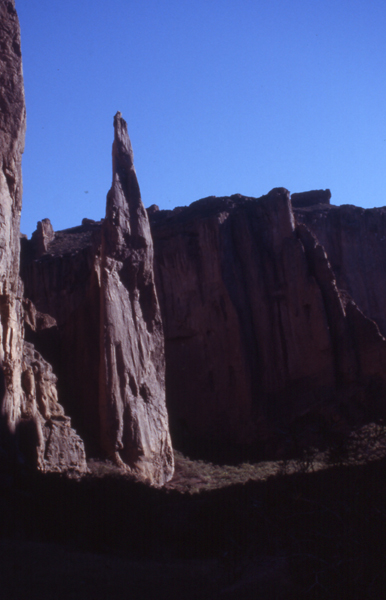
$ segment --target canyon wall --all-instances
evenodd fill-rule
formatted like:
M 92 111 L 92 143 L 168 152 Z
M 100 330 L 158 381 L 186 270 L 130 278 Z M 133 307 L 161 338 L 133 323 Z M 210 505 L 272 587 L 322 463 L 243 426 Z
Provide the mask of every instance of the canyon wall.
M 24 342 L 24 325 L 23 286 L 19 275 L 20 251 L 20 217 L 22 202 L 21 158 L 23 153 L 26 123 L 19 25 L 13 0 L 0 0 L 0 153 L 1 157 L 0 178 L 0 390 L 1 411 L 0 438 L 1 470 L 29 463 L 34 467 L 46 472 L 51 471 L 84 473 L 87 469 L 83 442 L 71 427 L 70 418 L 65 416 L 64 411 L 58 401 L 55 376 L 51 367 L 31 345 Z M 34 309 L 29 302 L 30 317 Z
M 30 327 L 30 319 L 26 323 L 26 339 L 34 344 L 53 366 L 54 370 L 58 377 L 58 390 L 68 412 L 72 417 L 74 425 L 84 441 L 89 455 L 94 456 L 100 451 L 100 423 L 98 407 L 99 396 L 100 340 L 100 305 L 99 270 L 101 235 L 101 224 L 88 221 L 82 225 L 63 232 L 53 232 L 51 225 L 46 218 L 30 240 L 22 239 L 22 259 L 21 272 L 24 280 L 26 296 L 32 299 L 40 314 L 49 314 L 53 321 L 36 328 Z M 51 230 L 51 236 L 47 236 L 46 230 Z
M 349 294 L 365 314 L 376 322 L 382 334 L 386 335 L 386 208 L 365 209 L 351 205 L 333 206 L 324 203 L 311 207 L 296 208 L 295 212 L 297 221 L 304 223 L 314 234 L 325 249 L 336 278 L 338 287 Z
M 174 461 L 169 432 L 165 398 L 165 365 L 163 329 L 153 274 L 153 246 L 148 217 L 143 205 L 133 162 L 133 154 L 125 122 L 118 112 L 114 119 L 113 182 L 107 197 L 106 216 L 100 223 L 84 219 L 82 225 L 62 232 L 54 232 L 48 219 L 40 222 L 31 240 L 23 240 L 22 271 L 27 296 L 40 312 L 49 314 L 57 325 L 37 332 L 27 325 L 27 336 L 53 364 L 59 377 L 59 389 L 65 405 L 85 443 L 89 456 L 105 456 L 142 479 L 160 486 L 172 477 Z
M 350 206 L 333 207 L 329 189 L 293 194 L 281 187 L 258 199 L 237 195 L 222 198 L 210 197 L 173 211 L 145 210 L 141 198 L 127 126 L 120 113 L 114 117 L 113 180 L 107 199 L 105 218 L 98 222 L 86 219 L 77 227 L 55 233 L 48 218 L 41 220 L 31 240 L 22 239 L 20 264 L 21 159 L 26 129 L 19 28 L 13 0 L 0 0 L 0 361 L 1 420 L 0 425 L 0 455 L 26 461 L 43 471 L 86 473 L 86 455 L 107 457 L 136 477 L 159 487 L 172 477 L 174 467 L 167 406 L 174 445 L 186 452 L 197 452 L 207 456 L 285 456 L 311 446 L 322 447 L 364 422 L 386 417 L 386 274 L 386 208 L 367 210 Z
M 265 197 L 256 199 L 233 196 L 229 198 L 209 198 L 194 203 L 189 207 L 157 212 L 155 206 L 149 210 L 154 241 L 156 278 L 165 331 L 167 395 L 173 438 L 178 445 L 192 447 L 198 443 L 210 450 L 211 446 L 249 447 L 266 454 L 282 454 L 286 449 L 321 443 L 335 432 L 342 432 L 361 420 L 385 415 L 386 350 L 385 341 L 374 322 L 365 316 L 347 293 L 341 293 L 324 249 L 308 228 L 297 220 L 298 210 L 293 213 L 288 190 L 276 189 Z M 329 192 L 315 199 L 315 193 L 294 196 L 296 203 L 315 207 L 329 200 Z M 364 285 L 358 272 L 358 286 Z M 340 263 L 341 270 L 345 271 L 346 263 Z M 371 273 L 371 260 L 366 269 Z M 374 293 L 381 292 L 382 283 Z
M 197 451 L 209 456 L 246 454 L 260 456 L 282 456 L 309 446 L 326 444 L 355 425 L 385 416 L 386 366 L 386 342 L 373 319 L 363 310 L 358 298 L 341 288 L 324 248 L 315 235 L 321 210 L 346 211 L 346 207 L 331 207 L 329 191 L 294 195 L 294 209 L 288 191 L 279 187 L 258 200 L 237 195 L 227 198 L 208 198 L 172 211 L 160 211 L 154 206 L 148 209 L 154 245 L 155 279 L 165 334 L 166 396 L 174 445 L 186 451 Z M 130 222 L 110 194 L 110 204 L 104 224 L 85 220 L 81 226 L 54 234 L 42 251 L 44 222 L 30 241 L 24 241 L 23 266 L 26 294 L 36 306 L 56 319 L 57 327 L 50 330 L 56 339 L 57 356 L 50 359 L 57 367 L 69 411 L 89 449 L 101 451 L 103 433 L 95 409 L 101 383 L 97 372 L 105 350 L 97 343 L 97 332 L 104 317 L 103 300 L 99 286 L 103 228 Z M 115 277 L 116 290 L 110 293 L 109 283 L 102 283 L 101 290 L 110 297 L 126 296 L 130 281 L 139 292 L 129 295 L 131 308 L 120 310 L 134 323 L 133 309 L 144 316 L 143 328 L 129 335 L 143 345 L 142 336 L 149 336 L 148 315 L 154 315 L 154 293 L 149 275 L 139 280 L 135 248 L 129 254 L 135 265 Z M 124 234 L 113 230 L 114 244 L 122 254 L 119 263 L 124 265 L 131 237 L 119 246 Z M 128 376 L 114 393 L 119 405 L 122 390 L 138 391 L 140 384 Z M 30 334 L 43 354 L 53 347 L 42 334 Z M 373 264 L 369 260 L 366 273 L 357 272 L 357 286 L 364 286 L 361 277 L 369 276 Z M 113 309 L 109 321 L 119 323 L 122 318 Z M 132 350 L 126 350 L 120 361 L 132 361 Z M 134 363 L 124 365 L 124 373 L 135 373 Z M 350 266 L 343 261 L 338 265 L 342 274 Z M 139 290 L 142 279 L 153 291 Z M 381 303 L 382 286 L 373 288 Z M 137 183 L 128 185 L 136 198 Z M 147 305 L 140 308 L 137 302 L 142 296 Z M 156 316 L 157 340 L 161 329 Z M 131 324 L 117 328 L 131 331 Z M 138 248 L 144 249 L 139 235 Z M 115 350 L 115 365 L 120 362 Z M 367 243 L 376 245 L 376 237 Z

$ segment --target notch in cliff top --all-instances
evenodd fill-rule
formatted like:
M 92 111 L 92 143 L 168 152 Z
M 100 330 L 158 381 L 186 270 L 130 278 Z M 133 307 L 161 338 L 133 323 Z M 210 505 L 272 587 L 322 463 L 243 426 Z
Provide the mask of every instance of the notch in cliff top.
M 107 196 L 106 218 L 102 226 L 102 237 L 100 279 L 101 306 L 100 329 L 100 391 L 99 402 L 102 445 L 106 453 L 120 466 L 125 466 L 140 478 L 144 478 L 156 485 L 161 485 L 171 478 L 174 468 L 165 399 L 165 368 L 163 332 L 159 305 L 154 282 L 153 261 L 153 246 L 148 217 L 142 202 L 133 162 L 133 153 L 125 122 L 119 111 L 114 117 L 113 172 L 112 186 Z

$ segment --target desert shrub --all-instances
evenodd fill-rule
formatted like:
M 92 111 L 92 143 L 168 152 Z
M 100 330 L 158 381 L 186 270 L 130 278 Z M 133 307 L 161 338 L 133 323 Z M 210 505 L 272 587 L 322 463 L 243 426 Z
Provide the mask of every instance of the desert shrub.
M 330 445 L 326 453 L 326 462 L 331 465 L 349 465 L 362 464 L 383 458 L 386 454 L 386 426 L 381 422 L 376 423 L 370 423 L 356 429 L 345 436 L 341 436 Z

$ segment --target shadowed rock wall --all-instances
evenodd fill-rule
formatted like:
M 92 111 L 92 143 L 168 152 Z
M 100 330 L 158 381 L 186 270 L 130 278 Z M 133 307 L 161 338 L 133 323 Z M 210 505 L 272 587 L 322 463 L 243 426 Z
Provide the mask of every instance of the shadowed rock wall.
M 55 325 L 50 327 L 43 326 L 36 331 L 26 324 L 26 336 L 52 364 L 58 377 L 58 390 L 67 411 L 72 417 L 75 428 L 84 440 L 89 454 L 94 455 L 100 451 L 100 428 L 98 408 L 100 353 L 100 332 L 99 328 L 100 308 L 99 268 L 101 235 L 101 223 L 89 222 L 79 227 L 75 227 L 63 233 L 55 232 L 52 239 L 47 245 L 46 254 L 40 251 L 43 236 L 37 233 L 30 241 L 22 240 L 22 274 L 25 284 L 27 297 L 33 298 L 40 312 L 52 315 Z
M 365 314 L 377 323 L 382 334 L 386 335 L 386 208 L 365 209 L 348 205 L 338 206 L 321 205 L 317 207 L 304 207 L 295 210 L 297 221 L 304 223 L 315 235 L 325 249 L 336 278 L 338 287 L 349 294 Z
M 71 427 L 70 418 L 65 416 L 63 409 L 58 402 L 56 379 L 51 367 L 30 344 L 24 344 L 24 312 L 28 304 L 29 317 L 36 316 L 36 311 L 30 302 L 23 306 L 23 286 L 19 276 L 20 238 L 20 218 L 22 199 L 21 157 L 24 147 L 25 125 L 25 110 L 19 24 L 13 0 L 0 0 L 0 153 L 1 157 L 0 178 L 0 351 L 1 373 L 0 381 L 2 426 L 0 432 L 0 443 L 3 458 L 6 464 L 26 461 L 43 471 L 69 471 L 81 473 L 87 470 L 83 443 Z
M 20 42 L 19 24 L 13 1 L 1 0 L 0 5 L 0 154 L 0 268 L 0 359 L 2 366 L 2 396 L 2 414 L 6 420 L 9 431 L 14 432 L 21 415 L 21 368 L 23 344 L 22 305 L 22 286 L 19 277 L 19 231 L 22 196 L 21 157 L 24 148 L 24 140 L 26 123 Z

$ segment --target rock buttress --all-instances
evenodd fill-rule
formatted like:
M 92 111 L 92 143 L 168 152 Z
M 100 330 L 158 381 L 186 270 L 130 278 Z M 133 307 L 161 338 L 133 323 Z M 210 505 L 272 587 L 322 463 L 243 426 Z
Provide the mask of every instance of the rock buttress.
M 348 293 L 364 313 L 368 317 L 376 322 L 383 336 L 386 335 L 386 207 L 380 208 L 366 209 L 349 205 L 336 206 L 330 205 L 320 205 L 318 206 L 300 207 L 295 210 L 296 220 L 303 223 L 311 230 L 325 250 L 335 275 L 339 289 Z
M 56 384 L 57 380 L 50 364 L 46 362 L 32 344 L 25 341 L 23 355 L 22 388 L 22 418 L 19 425 L 21 429 L 20 444 L 26 458 L 27 463 L 43 472 L 73 473 L 79 475 L 87 472 L 86 456 L 83 442 L 72 428 L 70 417 L 66 415 L 63 407 L 59 404 Z
M 0 306 L 1 418 L 0 443 L 3 449 L 2 456 L 12 463 L 15 458 L 43 471 L 73 471 L 79 473 L 87 471 L 83 444 L 70 425 L 70 419 L 64 416 L 63 410 L 57 402 L 56 379 L 51 368 L 31 346 L 24 343 L 23 285 L 19 276 L 20 256 L 20 217 L 22 201 L 21 157 L 23 153 L 26 122 L 19 24 L 13 0 L 0 0 Z
M 101 438 L 104 449 L 118 463 L 124 462 L 134 472 L 156 485 L 161 485 L 172 477 L 173 471 L 173 455 L 169 433 L 165 399 L 165 371 L 163 330 L 153 274 L 153 246 L 147 214 L 143 206 L 133 162 L 133 154 L 126 124 L 118 111 L 114 119 L 115 134 L 113 148 L 113 182 L 107 197 L 106 217 L 102 225 L 102 237 L 100 271 L 100 358 L 100 410 Z

